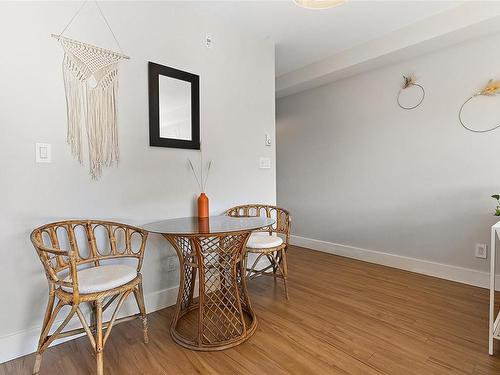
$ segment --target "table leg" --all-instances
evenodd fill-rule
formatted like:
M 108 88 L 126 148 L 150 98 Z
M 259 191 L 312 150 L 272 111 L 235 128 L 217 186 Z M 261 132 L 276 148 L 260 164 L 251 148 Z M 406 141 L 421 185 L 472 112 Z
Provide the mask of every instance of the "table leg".
M 492 355 L 494 354 L 494 341 L 495 319 L 495 285 L 496 263 L 496 229 L 492 227 L 491 232 L 490 260 L 490 293 L 489 326 L 489 354 Z

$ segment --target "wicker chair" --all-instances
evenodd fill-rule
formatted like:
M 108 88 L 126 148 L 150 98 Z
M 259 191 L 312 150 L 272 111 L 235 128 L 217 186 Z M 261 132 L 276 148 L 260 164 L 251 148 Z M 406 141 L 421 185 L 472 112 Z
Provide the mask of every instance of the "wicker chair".
M 38 374 L 43 353 L 55 339 L 86 333 L 96 354 L 98 375 L 103 375 L 103 348 L 115 323 L 136 318 L 142 318 L 144 341 L 148 343 L 147 322 L 143 293 L 141 270 L 147 237 L 147 231 L 120 223 L 98 221 L 62 221 L 41 226 L 32 232 L 31 239 L 45 270 L 49 286 L 49 298 L 37 350 L 33 374 Z M 140 313 L 117 320 L 118 313 L 124 301 L 133 292 Z M 70 305 L 70 311 L 59 326 L 50 334 L 50 330 L 64 305 Z M 62 331 L 75 314 L 81 322 L 82 328 Z M 117 298 L 118 301 L 109 321 L 103 323 L 103 313 Z M 88 324 L 81 307 L 86 304 L 90 307 L 90 321 Z M 137 262 L 137 266 L 109 260 L 128 258 Z
M 253 253 L 258 255 L 250 268 L 246 267 L 248 280 L 261 275 L 270 276 L 283 279 L 284 284 L 286 299 L 289 299 L 287 284 L 287 276 L 288 272 L 287 263 L 287 253 L 289 242 L 291 219 L 290 213 L 285 209 L 270 205 L 252 204 L 247 205 L 242 205 L 233 207 L 226 211 L 225 215 L 236 217 L 250 217 L 265 216 L 277 220 L 272 226 L 254 232 L 247 241 L 246 248 L 246 253 Z M 262 269 L 256 269 L 257 265 L 260 259 L 265 256 L 271 264 Z M 248 258 L 245 255 L 245 265 Z

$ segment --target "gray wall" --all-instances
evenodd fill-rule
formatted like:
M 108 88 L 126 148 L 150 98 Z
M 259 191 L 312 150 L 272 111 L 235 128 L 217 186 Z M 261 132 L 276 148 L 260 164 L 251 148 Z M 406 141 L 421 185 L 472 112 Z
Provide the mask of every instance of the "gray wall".
M 73 158 L 65 141 L 66 131 L 65 99 L 61 69 L 62 49 L 50 33 L 59 33 L 79 6 L 78 2 L 5 3 L 0 2 L 0 44 L 2 48 L 0 63 L 0 196 L 2 200 L 0 212 L 0 256 L 2 263 L 0 278 L 2 305 L 10 307 L 0 309 L 0 361 L 35 350 L 47 294 L 47 286 L 42 267 L 29 240 L 29 233 L 34 227 L 56 219 L 73 218 L 115 219 L 134 224 L 140 224 L 160 219 L 192 215 L 197 188 L 186 159 L 199 160 L 199 151 L 149 147 L 148 118 L 147 62 L 152 61 L 199 74 L 201 90 L 201 133 L 205 160 L 214 160 L 207 188 L 212 213 L 216 215 L 232 205 L 251 201 L 275 203 L 274 147 L 264 146 L 264 133 L 274 134 L 274 48 L 272 44 L 241 33 L 217 19 L 199 12 L 192 7 L 166 2 L 105 2 L 101 4 L 124 50 L 132 58 L 119 66 L 119 124 L 121 159 L 118 168 L 106 169 L 100 182 L 91 182 L 87 167 L 81 167 Z M 175 288 L 179 274 L 167 271 L 168 258 L 175 255 L 160 237 L 151 236 L 143 270 L 147 305 L 150 310 L 175 302 Z M 69 30 L 70 36 L 116 48 L 93 3 L 89 2 Z M 52 143 L 52 164 L 35 164 L 34 142 Z M 273 169 L 259 170 L 258 164 L 260 155 L 272 158 Z M 213 38 L 212 49 L 205 48 L 204 39 L 207 34 Z
M 484 134 L 475 134 L 464 130 L 458 122 L 458 111 L 463 101 L 486 84 L 489 78 L 500 78 L 499 52 L 500 34 L 454 46 L 439 52 L 356 76 L 277 100 L 277 178 L 278 204 L 291 210 L 293 217 L 293 235 L 474 269 L 487 270 L 488 261 L 474 258 L 475 242 L 489 243 L 489 226 L 498 220 L 492 216 L 495 201 L 489 195 L 500 192 L 499 162 L 500 158 L 500 130 Z M 411 111 L 402 110 L 395 104 L 403 73 L 415 72 L 420 83 L 426 87 L 427 95 L 421 107 Z M 500 96 L 478 101 L 467 110 L 467 118 L 479 127 L 500 122 Z

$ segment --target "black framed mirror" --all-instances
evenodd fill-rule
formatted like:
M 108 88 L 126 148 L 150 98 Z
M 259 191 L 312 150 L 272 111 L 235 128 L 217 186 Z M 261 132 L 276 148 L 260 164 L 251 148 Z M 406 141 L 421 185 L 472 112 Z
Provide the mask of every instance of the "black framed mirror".
M 149 120 L 150 146 L 191 149 L 200 149 L 200 131 L 199 76 L 194 74 L 158 64 L 149 61 L 148 66 L 149 96 Z

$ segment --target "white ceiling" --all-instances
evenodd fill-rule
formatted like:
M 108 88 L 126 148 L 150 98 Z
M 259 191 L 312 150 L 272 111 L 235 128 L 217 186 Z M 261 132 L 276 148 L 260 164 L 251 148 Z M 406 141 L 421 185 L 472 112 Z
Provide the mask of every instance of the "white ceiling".
M 198 7 L 220 17 L 257 36 L 273 40 L 276 45 L 276 75 L 279 76 L 365 43 L 426 18 L 451 9 L 464 3 L 460 1 L 362 1 L 350 0 L 334 8 L 323 10 L 308 10 L 295 5 L 293 0 L 235 1 L 209 1 L 195 2 Z

